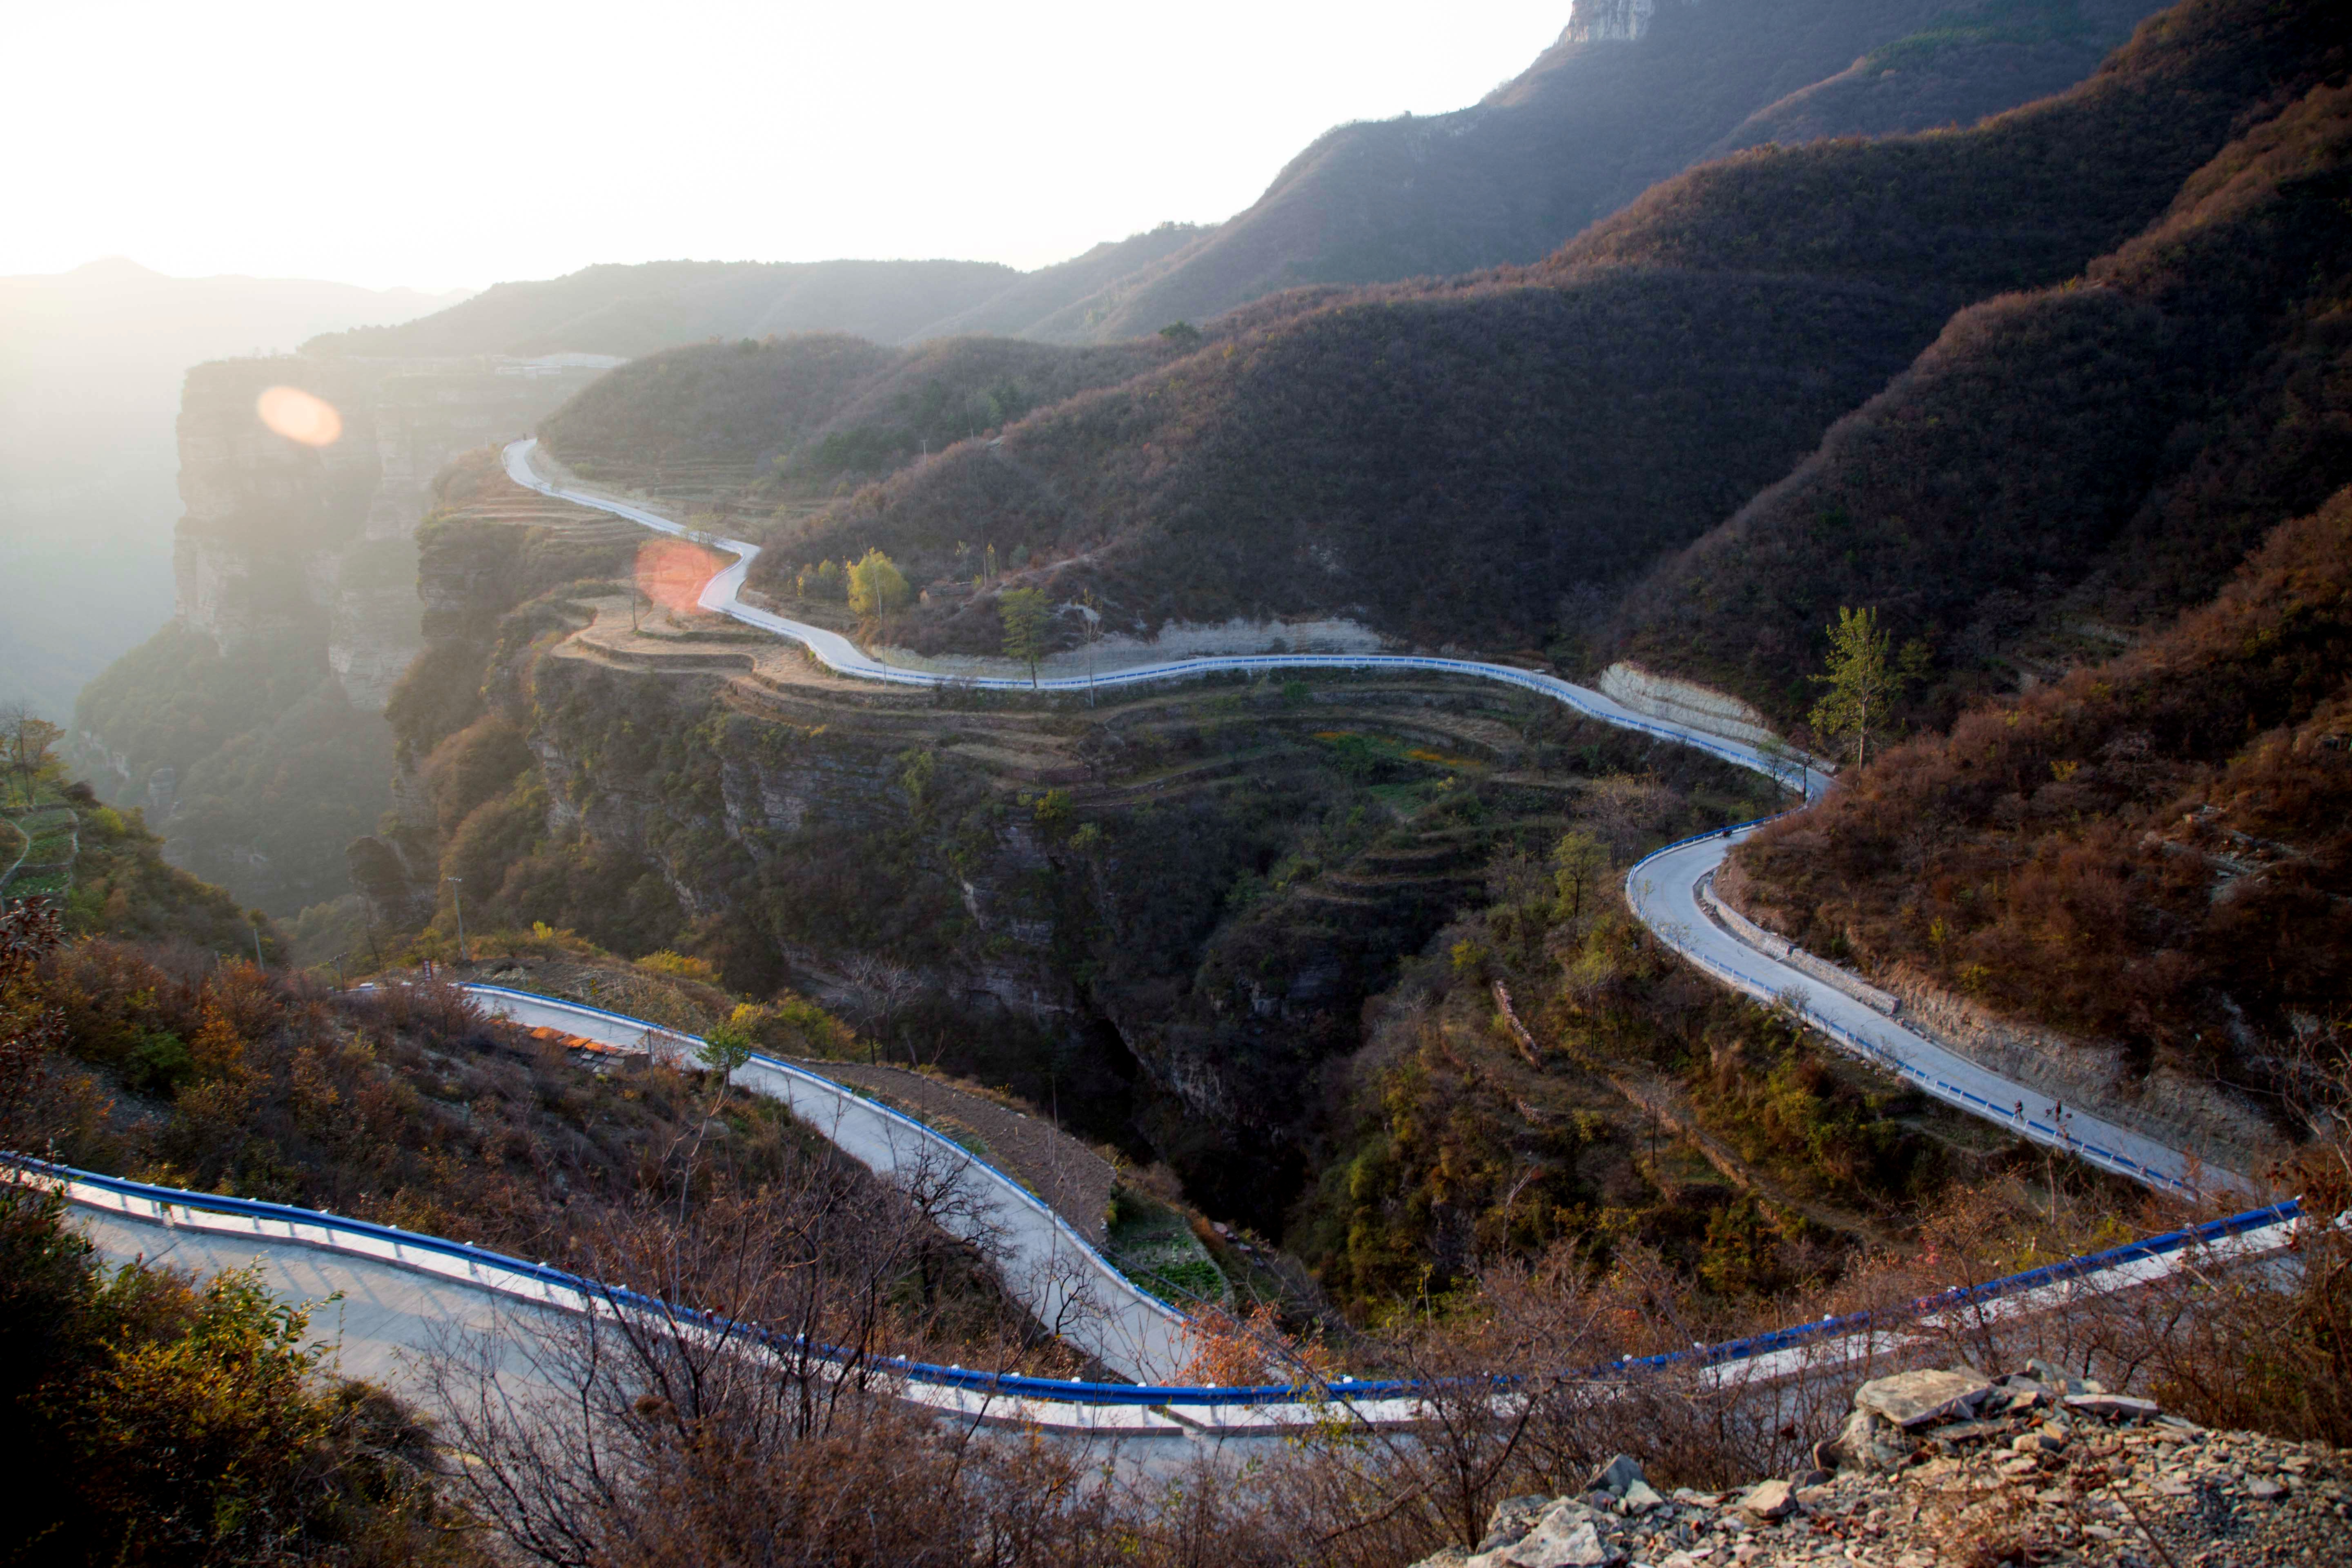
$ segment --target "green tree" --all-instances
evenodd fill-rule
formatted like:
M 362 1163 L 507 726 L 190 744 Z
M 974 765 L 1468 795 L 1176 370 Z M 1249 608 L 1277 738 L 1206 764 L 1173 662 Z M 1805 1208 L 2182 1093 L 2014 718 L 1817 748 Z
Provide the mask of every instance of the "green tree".
M 1609 858 L 1605 846 L 1589 831 L 1574 830 L 1564 835 L 1555 846 L 1552 857 L 1555 881 L 1560 899 L 1569 905 L 1570 919 L 1580 921 L 1584 899 L 1590 888 L 1606 872 Z
M 721 1100 L 733 1073 L 748 1063 L 757 1046 L 752 1030 L 758 1023 L 756 1010 L 746 1004 L 739 1006 L 730 1019 L 709 1027 L 695 1052 L 698 1061 L 705 1068 L 718 1075 L 717 1089 Z
M 1925 643 L 1914 640 L 1897 657 L 1893 650 L 1891 633 L 1879 627 L 1874 608 L 1853 609 L 1841 605 L 1838 623 L 1827 628 L 1832 640 L 1825 674 L 1808 679 L 1829 689 L 1811 710 L 1810 722 L 1820 736 L 1852 746 L 1857 767 L 1866 764 L 1872 736 L 1885 732 L 1894 701 L 1926 672 L 1929 656 Z
M 1024 661 L 1030 669 L 1034 688 L 1037 686 L 1039 662 L 1047 650 L 1047 629 L 1052 612 L 1044 591 L 1033 587 L 1007 591 L 1000 596 L 998 609 L 1003 626 L 1003 651 L 1006 657 Z
M 847 598 L 851 610 L 864 619 L 874 619 L 905 606 L 912 598 L 911 587 L 894 562 L 878 549 L 870 548 L 865 555 L 847 568 Z
M 4 1447 L 16 1498 L 5 1527 L 9 1562 L 29 1563 L 410 1563 L 483 1561 L 435 1501 L 433 1439 L 414 1415 L 379 1390 L 332 1377 L 323 1345 L 309 1340 L 309 1309 L 279 1303 L 252 1270 L 224 1273 L 205 1283 L 142 1261 L 104 1268 L 52 1193 L 0 1183 L 0 1389 L 12 1420 Z
M 26 806 L 34 804 L 39 783 L 55 769 L 50 749 L 65 733 L 60 727 L 42 718 L 23 703 L 0 708 L 0 765 L 5 765 L 16 781 L 17 793 Z

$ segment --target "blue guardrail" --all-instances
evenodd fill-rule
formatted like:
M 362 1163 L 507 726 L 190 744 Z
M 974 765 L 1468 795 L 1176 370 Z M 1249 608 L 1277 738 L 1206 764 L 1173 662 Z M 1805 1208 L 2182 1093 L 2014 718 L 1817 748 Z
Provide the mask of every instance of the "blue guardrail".
M 69 1181 L 174 1207 L 320 1226 L 506 1271 L 630 1309 L 650 1311 L 692 1325 L 735 1333 L 792 1354 L 810 1353 L 878 1374 L 1008 1397 L 1103 1405 L 1255 1405 L 1411 1397 L 1437 1386 L 1419 1380 L 1338 1379 L 1323 1384 L 1146 1385 L 1043 1378 L 863 1354 L 839 1346 L 806 1347 L 792 1336 L 604 1283 L 563 1269 L 467 1244 L 299 1207 L 148 1184 L 17 1155 L 5 1155 L 8 1164 L 53 1180 Z M 2210 1244 L 2300 1217 L 2300 1202 L 2289 1200 L 1981 1284 L 1918 1300 L 1897 1312 L 1848 1314 L 1712 1345 L 1589 1368 L 1563 1368 L 1562 1376 L 1609 1377 L 1647 1369 L 1717 1366 L 1875 1329 L 1892 1329 L 1922 1315 L 1989 1303 L 2126 1264 Z M 1478 1382 L 1506 1389 L 1521 1380 L 1514 1373 L 1448 1381 L 1449 1387 Z

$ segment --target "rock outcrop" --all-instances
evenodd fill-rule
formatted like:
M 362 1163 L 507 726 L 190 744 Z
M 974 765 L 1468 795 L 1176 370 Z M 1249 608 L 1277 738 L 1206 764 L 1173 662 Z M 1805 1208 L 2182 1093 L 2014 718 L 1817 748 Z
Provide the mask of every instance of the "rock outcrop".
M 1681 679 L 1655 673 L 1633 663 L 1622 661 L 1607 667 L 1597 683 L 1602 693 L 1634 711 L 1752 745 L 1779 739 L 1762 714 L 1749 705 L 1724 692 Z
M 1475 1548 L 1447 1547 L 1416 1568 L 1603 1568 L 1627 1563 L 1658 1568 L 1790 1568 L 1801 1563 L 1854 1563 L 1919 1568 L 1949 1563 L 2011 1563 L 2300 1564 L 2343 1561 L 2352 1528 L 2352 1466 L 2335 1449 L 2206 1428 L 2038 1360 L 2023 1372 L 1991 1380 L 1965 1368 L 1907 1372 L 1863 1384 L 1841 1435 L 1816 1448 L 1816 1467 L 1725 1492 L 1652 1489 L 1633 1458 L 1620 1455 L 1572 1495 L 1514 1497 L 1496 1506 Z
M 358 708 L 378 711 L 421 645 L 416 603 L 414 533 L 428 510 L 431 480 L 457 453 L 523 432 L 614 361 L 550 363 L 489 359 L 425 362 L 321 360 L 295 356 L 220 362 L 194 368 L 186 379 L 179 424 L 184 516 L 175 545 L 177 616 L 230 655 L 266 637 L 324 635 L 330 663 L 348 699 Z M 333 406 L 341 419 L 341 437 L 316 447 L 271 431 L 256 412 L 259 395 L 275 385 L 293 385 Z
M 1658 7 L 1658 0 L 1576 0 L 1560 40 L 1565 43 L 1584 43 L 1608 41 L 1633 42 L 1644 37 Z

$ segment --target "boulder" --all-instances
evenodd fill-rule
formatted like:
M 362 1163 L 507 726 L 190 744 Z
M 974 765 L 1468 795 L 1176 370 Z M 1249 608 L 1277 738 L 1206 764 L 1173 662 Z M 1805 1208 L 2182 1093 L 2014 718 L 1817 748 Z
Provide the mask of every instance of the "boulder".
M 1950 1415 L 1970 1415 L 1991 1394 L 1991 1384 L 1969 1371 L 1927 1371 L 1903 1373 L 1868 1382 L 1857 1389 L 1853 1401 L 1856 1410 L 1872 1412 L 1902 1427 L 1916 1426 Z
M 1774 1479 L 1758 1484 L 1742 1498 L 1738 1506 L 1747 1513 L 1760 1521 L 1773 1521 L 1784 1518 L 1795 1511 L 1798 1506 L 1790 1484 L 1786 1479 Z
M 2125 1395 L 2095 1392 L 2068 1394 L 2063 1402 L 2068 1409 L 2110 1420 L 2151 1419 L 2161 1414 L 2161 1406 L 2154 1401 Z
M 1907 1461 L 1919 1446 L 1895 1425 L 1873 1411 L 1859 1409 L 1853 1411 L 1836 1437 L 1816 1447 L 1816 1458 L 1824 1468 L 1877 1472 L 1894 1469 Z
M 1628 1516 L 1635 1516 L 1664 1505 L 1665 1500 L 1643 1479 L 1636 1479 L 1625 1489 L 1618 1502 L 1620 1511 Z
M 1586 1484 L 1585 1491 L 1605 1491 L 1612 1497 L 1622 1497 L 1630 1486 L 1645 1479 L 1638 1462 L 1629 1456 L 1620 1453 L 1594 1471 Z
M 1490 1514 L 1486 1531 L 1475 1551 L 1482 1555 L 1495 1552 L 1517 1543 L 1529 1532 L 1545 1511 L 1553 1506 L 1554 1499 L 1539 1494 L 1530 1494 L 1510 1498 L 1497 1503 Z
M 2036 1381 L 2057 1395 L 2105 1391 L 2094 1381 L 2075 1376 L 2052 1363 L 2039 1358 L 2032 1358 L 2027 1363 L 2028 1371 Z
M 1556 1505 L 1528 1535 L 1500 1556 L 1512 1568 L 1602 1568 L 1623 1561 L 1623 1553 L 1615 1550 L 1602 1535 L 1596 1519 L 1581 1506 L 1570 1501 Z

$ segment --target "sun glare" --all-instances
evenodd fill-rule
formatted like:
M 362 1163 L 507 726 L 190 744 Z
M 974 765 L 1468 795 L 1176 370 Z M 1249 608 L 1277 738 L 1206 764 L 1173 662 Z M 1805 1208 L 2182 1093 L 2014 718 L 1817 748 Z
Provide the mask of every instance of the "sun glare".
M 323 447 L 334 444 L 342 435 L 342 422 L 339 412 L 331 404 L 299 388 L 278 384 L 263 392 L 257 399 L 257 412 L 263 424 L 276 434 L 306 446 Z
M 674 616 L 698 608 L 700 594 L 707 584 L 725 564 L 717 553 L 684 541 L 665 538 L 648 541 L 639 548 L 635 562 L 635 575 L 639 590 L 646 597 Z

